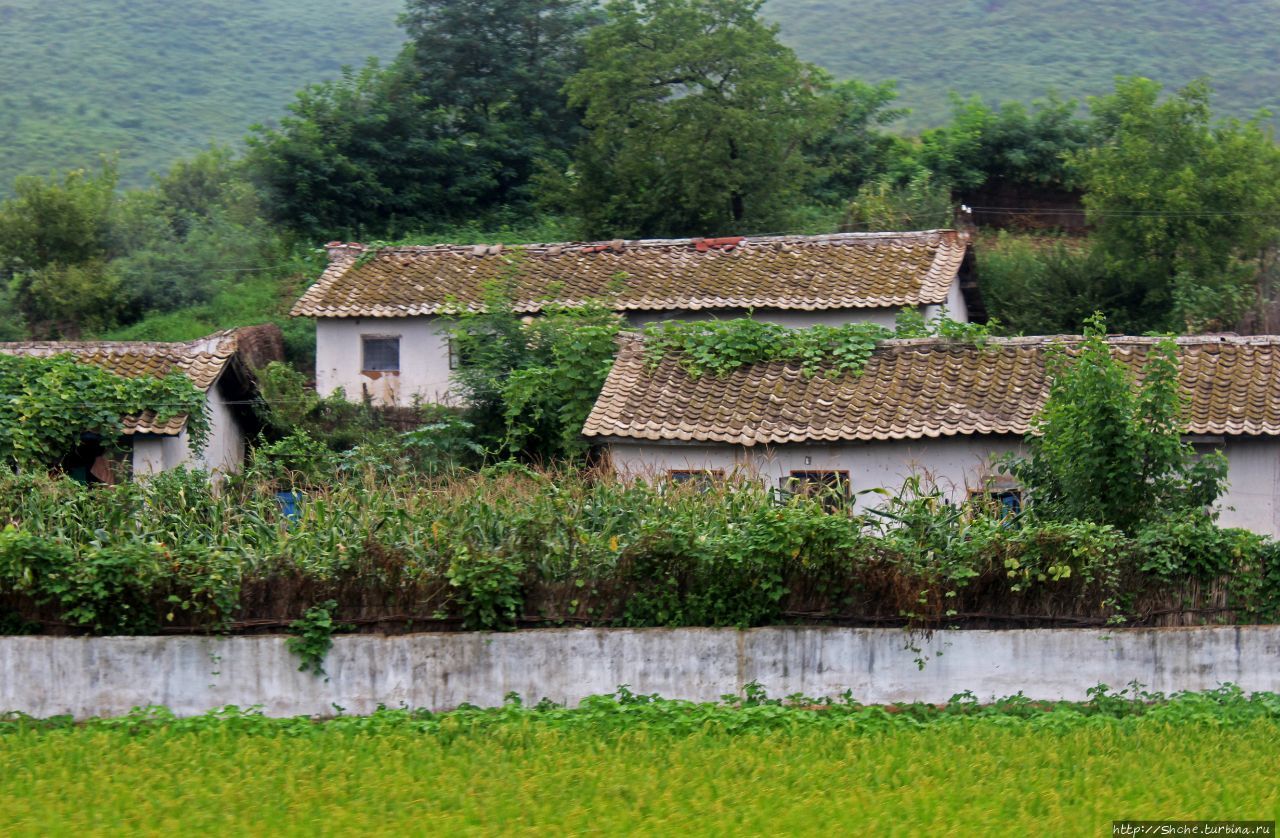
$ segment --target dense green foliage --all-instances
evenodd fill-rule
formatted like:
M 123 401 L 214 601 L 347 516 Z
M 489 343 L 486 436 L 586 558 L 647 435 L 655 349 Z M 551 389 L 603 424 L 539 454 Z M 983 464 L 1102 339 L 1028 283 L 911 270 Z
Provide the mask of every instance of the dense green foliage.
M 1074 354 L 1061 347 L 1052 347 L 1046 364 L 1050 382 L 1049 396 L 1033 432 L 1025 438 L 1030 456 L 1015 463 L 1013 470 L 1030 495 L 1037 517 L 1062 521 L 1085 520 L 1130 531 L 1161 515 L 1183 520 L 1200 516 L 1215 502 L 1226 484 L 1226 460 L 1220 453 L 1201 457 L 1184 438 L 1183 405 L 1179 389 L 1177 351 L 1172 338 L 1155 344 L 1145 359 L 1141 387 L 1135 386 L 1129 368 L 1112 356 L 1106 340 L 1106 322 L 1096 316 L 1087 323 L 1084 340 Z
M 476 430 L 474 438 L 489 454 L 546 462 L 581 457 L 588 447 L 580 432 L 613 362 L 621 319 L 603 305 L 574 308 L 550 307 L 535 318 L 525 318 L 515 313 L 503 287 L 490 290 L 483 312 L 462 312 L 455 318 L 451 338 L 458 365 L 451 378 L 467 401 L 467 418 Z M 517 265 L 518 251 L 511 265 Z
M 32 625 L 95 633 L 234 630 L 242 621 L 286 627 L 314 606 L 334 599 L 333 623 L 491 628 L 576 623 L 609 626 L 761 625 L 820 620 L 937 626 L 982 624 L 992 616 L 1002 624 L 1148 622 L 1148 612 L 1186 609 L 1193 619 L 1212 589 L 1232 611 L 1214 618 L 1244 622 L 1274 620 L 1280 612 L 1280 553 L 1270 540 L 1244 531 L 1156 522 L 1132 537 L 1106 524 L 1013 519 L 979 501 L 957 508 L 927 482 L 915 479 L 875 511 L 833 515 L 823 498 L 781 495 L 752 480 L 732 480 L 716 485 L 622 482 L 601 473 L 537 472 L 506 463 L 475 474 L 431 478 L 413 466 L 415 439 L 409 436 L 400 457 L 383 445 L 329 454 L 310 445 L 311 475 L 262 463 L 215 495 L 200 475 L 171 473 L 104 491 L 38 475 L 0 476 L 0 519 L 10 522 L 0 535 L 0 625 Z M 297 517 L 286 518 L 275 492 L 297 491 Z
M 436 225 L 528 209 L 534 172 L 541 166 L 562 166 L 578 136 L 578 119 L 560 90 L 579 62 L 578 40 L 590 17 L 577 0 L 526 0 L 522 2 L 410 0 L 402 19 L 411 40 L 386 69 L 371 61 L 361 72 L 346 71 L 341 79 L 304 88 L 277 129 L 258 127 L 250 138 L 250 165 L 267 190 L 279 224 L 314 238 L 394 236 Z
M 294 293 L 287 279 L 315 270 L 311 254 L 299 251 L 265 220 L 260 194 L 242 177 L 242 166 L 224 149 L 212 149 L 174 166 L 149 189 L 118 192 L 114 166 L 104 164 L 95 172 L 76 170 L 57 177 L 19 179 L 16 196 L 0 204 L 0 304 L 7 303 L 17 317 L 0 325 L 0 337 L 78 338 L 122 328 L 113 337 L 192 339 L 225 328 L 275 319 L 284 326 L 295 357 L 305 358 L 310 339 L 283 315 Z M 150 316 L 154 323 L 134 331 L 128 327 Z
M 275 119 L 298 87 L 336 76 L 341 64 L 360 65 L 368 55 L 391 60 L 406 37 L 395 22 L 404 0 L 324 0 L 303 5 L 294 0 L 229 0 L 214 10 L 192 10 L 150 0 L 65 0 L 55 8 L 30 0 L 10 0 L 0 14 L 8 39 L 0 64 L 0 194 L 16 176 L 91 164 L 101 152 L 120 151 L 123 183 L 144 186 L 148 175 L 212 142 L 232 142 L 251 122 Z M 1280 113 L 1280 78 L 1268 50 L 1267 27 L 1253 25 L 1280 16 L 1276 0 L 1253 0 L 1224 7 L 1188 0 L 1153 7 L 1117 2 L 1091 4 L 1088 15 L 1061 0 L 1041 0 L 1016 6 L 993 3 L 948 4 L 932 0 L 907 6 L 879 0 L 864 0 L 856 7 L 817 0 L 772 0 L 763 8 L 766 18 L 780 22 L 783 42 L 840 78 L 899 81 L 901 103 L 912 111 L 903 124 L 914 132 L 946 122 L 951 90 L 993 101 L 1030 101 L 1052 89 L 1080 97 L 1107 92 L 1115 75 L 1143 74 L 1179 85 L 1208 73 L 1220 93 L 1223 113 L 1243 117 L 1265 107 Z
M 915 309 L 904 309 L 899 313 L 894 330 L 866 322 L 793 329 L 749 318 L 703 321 L 660 321 L 645 327 L 645 352 L 650 365 L 655 366 L 668 356 L 676 357 L 681 366 L 694 378 L 708 372 L 722 377 L 743 366 L 774 361 L 797 362 L 808 377 L 822 370 L 832 374 L 859 374 L 879 341 L 894 338 L 940 337 L 982 345 L 990 335 L 989 325 L 956 322 L 945 316 L 928 321 Z
M 163 378 L 152 377 L 126 378 L 94 366 L 78 363 L 68 354 L 45 358 L 0 355 L 0 469 L 52 467 L 78 447 L 84 435 L 101 440 L 104 447 L 111 449 L 124 431 L 123 418 L 153 410 L 159 423 L 186 413 L 191 443 L 197 451 L 204 444 L 209 430 L 205 394 L 179 372 Z
M 586 66 L 571 78 L 566 89 L 571 103 L 582 108 L 588 135 L 575 164 L 572 201 L 590 237 L 708 234 L 777 229 L 784 222 L 786 209 L 811 175 L 801 148 L 819 126 L 820 92 L 827 82 L 820 71 L 799 61 L 757 14 L 762 0 L 615 0 L 607 5 L 607 19 L 586 36 Z
M 1044 830 L 1053 834 L 1108 833 L 1119 815 L 1274 819 L 1280 806 L 1276 784 L 1260 780 L 1259 767 L 1276 763 L 1280 698 L 1263 692 L 1246 697 L 1235 687 L 1165 697 L 1131 689 L 1092 688 L 1088 702 L 1035 702 L 1018 695 L 980 707 L 972 695 L 960 694 L 944 705 L 859 706 L 851 697 L 833 701 L 796 696 L 771 700 L 759 685 L 748 685 L 745 697 L 700 704 L 634 694 L 624 687 L 568 710 L 546 701 L 527 707 L 514 697 L 502 708 L 463 707 L 447 713 L 385 709 L 366 717 L 272 719 L 235 707 L 184 720 L 156 707 L 77 725 L 66 719 L 38 721 L 16 716 L 0 723 L 0 757 L 10 769 L 0 776 L 0 830 L 17 835 L 43 835 L 53 823 L 81 832 L 143 833 L 169 827 L 203 832 L 508 834 L 515 832 L 570 834 L 934 834 L 954 832 L 958 823 L 978 834 Z
M 1191 331 L 1230 328 L 1255 298 L 1255 282 L 1260 277 L 1259 255 L 1280 243 L 1280 151 L 1273 134 L 1256 122 L 1212 121 L 1207 85 L 1195 83 L 1162 101 L 1160 84 L 1144 79 L 1122 79 L 1113 94 L 1092 102 L 1095 143 L 1071 156 L 1086 190 L 1084 202 L 1096 231 L 1094 239 L 1109 268 L 1113 290 L 1138 303 L 1127 313 L 1131 329 L 1168 328 Z
M 336 75 L 343 64 L 360 64 L 369 56 L 393 56 L 404 38 L 395 25 L 404 0 L 222 0 L 215 5 L 174 4 L 163 0 L 62 0 L 55 5 L 32 0 L 7 0 L 0 8 L 0 25 L 7 42 L 0 54 L 0 198 L 8 194 L 14 177 L 91 166 L 102 153 L 119 153 L 122 184 L 133 187 L 146 186 L 150 176 L 210 144 L 236 141 L 251 122 L 274 119 L 300 86 Z

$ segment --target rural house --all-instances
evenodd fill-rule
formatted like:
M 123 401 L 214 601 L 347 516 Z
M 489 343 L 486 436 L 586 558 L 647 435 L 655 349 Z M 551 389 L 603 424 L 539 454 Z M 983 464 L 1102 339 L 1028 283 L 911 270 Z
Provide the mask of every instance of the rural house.
M 69 353 L 82 363 L 93 364 L 125 377 L 164 376 L 179 370 L 206 394 L 210 421 L 209 441 L 201 452 L 192 452 L 186 433 L 187 416 L 181 414 L 161 423 L 154 412 L 124 418 L 125 443 L 132 475 L 146 475 L 184 466 L 208 471 L 216 477 L 240 470 L 244 461 L 246 439 L 256 433 L 260 426 L 250 400 L 257 394 L 253 370 L 283 356 L 282 336 L 277 325 L 266 325 L 226 331 L 188 342 L 36 342 L 0 343 L 0 353 L 44 357 Z M 67 470 L 84 478 L 110 482 L 115 477 L 95 444 L 78 453 L 79 462 L 67 462 Z
M 977 303 L 970 274 L 971 257 L 968 236 L 948 229 L 918 232 L 837 234 L 824 236 L 617 241 L 591 244 L 395 247 L 372 250 L 358 244 L 330 244 L 328 269 L 294 306 L 291 314 L 317 319 L 316 388 L 323 397 L 340 388 L 351 398 L 387 405 L 449 400 L 450 369 L 457 361 L 449 351 L 447 314 L 482 306 L 487 284 L 508 281 L 516 310 L 532 316 L 549 304 L 572 306 L 595 300 L 607 302 L 634 326 L 658 320 L 754 317 L 790 327 L 869 321 L 892 327 L 896 313 L 907 306 L 934 318 L 945 306 L 951 318 L 965 321 Z
M 615 468 L 624 475 L 708 479 L 733 473 L 752 475 L 780 487 L 830 486 L 849 494 L 876 487 L 897 491 L 912 474 L 926 475 L 958 502 L 973 493 L 990 493 L 1005 502 L 1016 502 L 1016 488 L 992 469 L 992 457 L 1018 449 L 1047 397 L 1046 348 L 1071 337 L 992 338 L 985 348 L 938 339 L 888 340 L 876 349 L 860 375 L 819 373 L 807 379 L 797 365 L 777 362 L 745 366 L 725 376 L 690 376 L 670 357 L 651 370 L 643 356 L 643 339 L 628 336 L 583 430 L 589 440 L 607 445 Z M 1186 401 L 1189 439 L 1199 448 L 1223 450 L 1229 462 L 1229 487 L 1222 501 L 1222 523 L 1280 537 L 1280 337 L 1179 337 L 1180 386 Z M 1157 338 L 1117 337 L 1109 339 L 1113 354 L 1137 371 Z M 876 494 L 864 494 L 850 500 L 866 507 L 880 502 Z

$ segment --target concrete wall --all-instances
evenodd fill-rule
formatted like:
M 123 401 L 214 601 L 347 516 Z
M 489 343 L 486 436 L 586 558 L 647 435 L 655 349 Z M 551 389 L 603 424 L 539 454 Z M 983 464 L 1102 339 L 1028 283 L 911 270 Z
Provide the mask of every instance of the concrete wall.
M 350 713 L 369 713 L 379 705 L 449 709 L 464 702 L 496 706 L 512 690 L 531 702 L 544 698 L 571 704 L 626 684 L 636 692 L 709 702 L 756 680 L 773 695 L 837 696 L 847 690 L 864 703 L 907 701 L 941 702 L 966 689 L 985 700 L 1021 692 L 1034 699 L 1085 699 L 1085 690 L 1103 682 L 1117 689 L 1134 679 L 1157 691 L 1204 690 L 1232 681 L 1248 691 L 1280 691 L 1280 625 L 1181 629 L 1059 630 L 937 632 L 930 637 L 908 635 L 901 630 L 794 627 L 750 629 L 547 629 L 498 634 L 462 633 L 338 637 L 326 663 L 328 680 L 298 671 L 298 660 L 287 651 L 284 637 L 86 638 L 0 637 L 0 712 L 14 710 L 36 715 L 119 715 L 138 705 L 161 704 L 184 716 L 231 704 L 262 707 L 268 715 L 332 714 L 335 703 Z
M 376 405 L 410 405 L 416 396 L 424 401 L 446 403 L 450 401 L 449 358 L 446 324 L 439 318 L 431 316 L 386 318 L 321 318 L 317 320 L 316 386 L 320 396 L 328 396 L 341 387 L 349 400 L 358 401 L 367 393 Z M 367 374 L 363 369 L 362 342 L 363 336 L 400 338 L 400 372 Z
M 958 275 L 950 286 L 945 304 L 945 315 L 953 321 L 967 323 L 969 319 L 967 304 L 961 289 Z M 931 305 L 923 307 L 926 320 L 935 320 L 943 315 L 943 306 Z
M 1280 508 L 1276 502 L 1280 493 L 1280 440 L 1273 437 L 1228 437 L 1223 444 L 1205 447 L 1221 447 L 1228 459 L 1228 490 L 1218 505 L 1223 509 L 1219 521 L 1225 526 L 1244 528 L 1280 538 Z

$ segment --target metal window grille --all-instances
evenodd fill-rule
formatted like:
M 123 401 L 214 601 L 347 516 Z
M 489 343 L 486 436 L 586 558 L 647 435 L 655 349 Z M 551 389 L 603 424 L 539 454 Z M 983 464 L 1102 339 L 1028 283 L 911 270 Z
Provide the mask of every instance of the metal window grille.
M 400 337 L 363 337 L 362 342 L 362 349 L 363 353 L 362 368 L 365 371 L 387 372 L 400 370 Z

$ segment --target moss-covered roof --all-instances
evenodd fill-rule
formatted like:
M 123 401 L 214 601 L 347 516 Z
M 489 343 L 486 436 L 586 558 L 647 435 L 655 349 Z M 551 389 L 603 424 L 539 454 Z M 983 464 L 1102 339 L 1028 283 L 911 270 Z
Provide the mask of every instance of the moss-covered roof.
M 994 339 L 984 348 L 936 339 L 885 341 L 876 349 L 860 375 L 827 373 L 805 378 L 798 364 L 776 362 L 747 365 L 725 376 L 691 377 L 672 356 L 650 370 L 639 337 L 625 337 L 617 360 L 583 429 L 587 437 L 647 440 L 724 442 L 743 445 L 929 438 L 973 434 L 1026 434 L 1047 397 L 1046 350 L 1052 343 L 1079 341 L 1078 336 Z M 1186 418 L 1188 433 L 1220 435 L 1280 435 L 1280 337 L 1203 336 L 1178 339 L 1180 385 L 1187 402 Z M 1157 338 L 1116 337 L 1109 339 L 1113 355 L 1138 372 Z
M 509 280 L 517 311 L 534 313 L 547 304 L 579 305 L 589 300 L 608 300 L 617 310 L 792 309 L 806 310 L 889 307 L 943 303 L 958 273 L 968 244 L 966 237 L 952 230 L 919 232 L 837 234 L 828 236 L 657 240 L 546 244 L 509 247 L 499 245 L 366 248 L 361 245 L 330 244 L 330 266 L 293 308 L 293 315 L 319 317 L 392 317 L 443 313 L 457 307 L 475 309 L 482 304 L 487 283 Z

